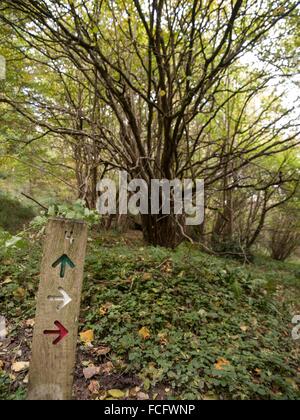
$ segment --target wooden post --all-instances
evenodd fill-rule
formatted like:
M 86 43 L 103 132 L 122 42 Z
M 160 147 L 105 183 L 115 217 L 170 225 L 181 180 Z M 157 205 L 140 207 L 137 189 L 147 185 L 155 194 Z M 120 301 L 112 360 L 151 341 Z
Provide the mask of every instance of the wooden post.
M 68 400 L 72 398 L 72 390 L 78 330 L 78 321 L 87 238 L 87 226 L 84 222 L 62 219 L 50 219 L 47 226 L 41 270 L 41 276 L 37 300 L 37 305 L 30 366 L 28 400 Z

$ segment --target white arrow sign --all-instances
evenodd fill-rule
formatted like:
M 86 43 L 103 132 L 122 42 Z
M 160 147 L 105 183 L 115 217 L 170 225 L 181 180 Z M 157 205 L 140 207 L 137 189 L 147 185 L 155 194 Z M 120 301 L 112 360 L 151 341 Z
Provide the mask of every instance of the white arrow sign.
M 58 288 L 58 289 L 61 294 L 61 296 L 48 296 L 48 300 L 51 301 L 58 302 L 62 302 L 57 306 L 57 310 L 61 310 L 62 309 L 69 304 L 72 300 L 65 290 L 61 287 Z

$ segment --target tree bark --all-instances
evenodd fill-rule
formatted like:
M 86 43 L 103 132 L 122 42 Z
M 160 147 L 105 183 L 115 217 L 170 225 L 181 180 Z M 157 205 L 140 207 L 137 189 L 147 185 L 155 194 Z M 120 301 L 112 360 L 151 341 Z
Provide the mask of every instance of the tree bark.
M 180 227 L 180 221 L 176 219 L 176 216 L 172 215 L 141 215 L 142 224 L 142 228 L 145 241 L 149 244 L 156 246 L 160 246 L 169 248 L 174 249 L 184 239 L 182 231 Z

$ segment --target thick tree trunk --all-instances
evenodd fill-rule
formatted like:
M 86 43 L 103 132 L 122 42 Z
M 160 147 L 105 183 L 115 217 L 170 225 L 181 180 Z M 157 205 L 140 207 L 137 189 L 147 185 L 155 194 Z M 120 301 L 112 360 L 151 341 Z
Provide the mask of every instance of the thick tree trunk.
M 174 249 L 174 248 L 180 244 L 184 238 L 182 230 L 184 227 L 180 227 L 181 222 L 176 220 L 173 215 L 150 215 L 142 215 L 141 217 L 143 233 L 145 241 L 149 244 L 156 246 L 160 246 Z

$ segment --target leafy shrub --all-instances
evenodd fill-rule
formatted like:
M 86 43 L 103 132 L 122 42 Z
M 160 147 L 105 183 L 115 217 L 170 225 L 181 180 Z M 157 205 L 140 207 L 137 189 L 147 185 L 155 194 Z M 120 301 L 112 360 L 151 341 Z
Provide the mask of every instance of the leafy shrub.
M 12 252 L 17 248 L 21 249 L 25 247 L 26 245 L 26 240 L 21 236 L 23 235 L 15 235 L 15 236 L 4 230 L 0 228 L 0 257 L 6 255 L 7 255 L 8 252 L 12 251 Z
M 41 228 L 45 226 L 49 217 L 60 217 L 68 219 L 74 219 L 83 220 L 87 222 L 91 226 L 92 226 L 100 222 L 100 215 L 95 210 L 91 210 L 87 208 L 85 202 L 82 200 L 78 200 L 73 204 L 54 204 L 49 208 L 47 213 L 36 217 L 31 224 L 33 228 Z
M 14 392 L 13 393 L 10 391 L 10 387 L 12 383 L 12 382 L 8 375 L 0 371 L 0 400 L 24 400 L 26 392 L 25 388 L 19 388 Z

